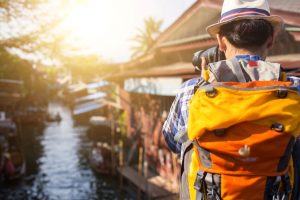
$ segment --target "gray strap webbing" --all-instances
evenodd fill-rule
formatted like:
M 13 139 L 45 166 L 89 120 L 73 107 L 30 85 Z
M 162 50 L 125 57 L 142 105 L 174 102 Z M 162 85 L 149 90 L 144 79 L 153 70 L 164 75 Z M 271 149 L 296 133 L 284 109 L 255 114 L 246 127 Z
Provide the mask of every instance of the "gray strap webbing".
M 244 83 L 246 82 L 246 80 L 243 72 L 241 68 L 241 66 L 239 62 L 235 57 L 234 59 L 232 59 L 233 68 L 232 69 L 233 72 L 236 76 L 239 82 Z
M 201 164 L 206 168 L 212 168 L 212 163 L 210 155 L 210 152 L 205 149 L 200 147 L 200 146 L 196 140 L 193 140 L 192 142 L 197 149 L 198 151 L 199 157 L 201 161 Z
M 196 200 L 204 200 L 205 198 L 204 199 L 204 194 L 202 192 L 196 191 Z
M 190 199 L 189 186 L 188 178 L 189 170 L 191 162 L 191 158 L 193 151 L 193 146 L 192 141 L 188 140 L 187 141 L 183 143 L 181 149 L 182 147 L 183 151 L 181 161 L 181 167 L 180 186 L 180 199 L 184 200 L 186 199 Z

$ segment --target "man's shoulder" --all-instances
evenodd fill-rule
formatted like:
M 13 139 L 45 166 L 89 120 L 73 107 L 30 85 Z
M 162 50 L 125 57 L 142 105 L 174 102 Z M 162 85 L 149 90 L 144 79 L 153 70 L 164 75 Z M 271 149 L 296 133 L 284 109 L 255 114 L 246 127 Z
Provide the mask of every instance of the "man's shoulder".
M 198 82 L 199 82 L 199 78 L 193 78 L 188 80 L 184 82 L 183 82 L 179 90 L 178 91 L 177 95 L 177 99 L 181 99 L 180 101 L 189 99 L 194 93 L 194 89 Z
M 186 81 L 182 83 L 181 88 L 182 89 L 189 87 L 193 87 L 199 82 L 199 78 L 191 78 L 193 79 L 186 80 Z

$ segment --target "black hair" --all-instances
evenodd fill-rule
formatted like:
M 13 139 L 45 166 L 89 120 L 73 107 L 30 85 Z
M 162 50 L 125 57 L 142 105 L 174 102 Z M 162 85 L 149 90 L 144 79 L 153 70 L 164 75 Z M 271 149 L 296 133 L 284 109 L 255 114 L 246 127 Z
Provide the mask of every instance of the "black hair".
M 265 43 L 270 36 L 273 36 L 274 30 L 274 29 L 270 22 L 267 21 L 263 19 L 241 19 L 243 20 L 239 20 L 232 22 L 231 22 L 220 27 L 220 32 L 218 33 L 222 36 L 225 36 L 231 44 L 237 48 L 251 49 L 260 47 L 261 46 Z

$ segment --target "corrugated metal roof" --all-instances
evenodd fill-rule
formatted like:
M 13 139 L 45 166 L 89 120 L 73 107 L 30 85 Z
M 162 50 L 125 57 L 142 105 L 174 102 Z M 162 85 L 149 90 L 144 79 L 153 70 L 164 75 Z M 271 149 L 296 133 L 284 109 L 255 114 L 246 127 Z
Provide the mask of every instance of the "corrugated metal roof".
M 208 36 L 206 30 L 207 26 L 217 22 L 220 18 L 220 14 L 221 4 L 219 8 L 215 6 L 210 8 L 207 2 L 198 1 L 191 7 L 195 7 L 195 9 L 189 9 L 185 12 L 192 12 L 188 15 L 185 13 L 183 15 L 184 17 L 178 19 L 174 24 L 181 24 L 178 26 L 173 25 L 165 31 L 169 32 L 168 36 L 158 41 L 157 47 L 158 46 L 160 47 L 169 44 L 174 44 L 191 42 L 204 39 L 200 37 Z M 300 14 L 300 0 L 269 0 L 270 7 L 272 14 L 272 9 L 275 9 L 279 11 L 285 11 L 289 13 L 295 13 Z M 217 3 L 217 1 L 214 2 Z
M 183 25 L 179 27 L 175 30 L 173 32 L 167 39 L 163 41 L 163 43 L 167 43 L 171 41 L 173 42 L 179 40 L 190 38 L 192 38 L 196 36 L 207 35 L 206 28 L 207 26 L 216 22 L 219 18 L 220 14 L 219 10 L 218 10 L 214 8 L 205 7 L 201 7 L 196 11 L 198 12 L 195 12 L 185 21 Z
M 269 0 L 269 4 L 271 9 L 275 9 L 278 10 L 291 12 L 300 13 L 300 1 L 298 0 Z
M 105 105 L 99 102 L 96 102 L 92 101 L 94 102 L 83 103 L 85 104 L 80 104 L 75 107 L 73 111 L 73 115 L 78 115 L 89 112 L 102 108 Z

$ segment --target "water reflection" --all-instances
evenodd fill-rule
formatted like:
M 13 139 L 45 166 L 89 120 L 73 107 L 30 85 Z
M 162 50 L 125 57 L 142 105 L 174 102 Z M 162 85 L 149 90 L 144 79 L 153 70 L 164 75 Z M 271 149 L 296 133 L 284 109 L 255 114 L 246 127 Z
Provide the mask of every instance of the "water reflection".
M 44 129 L 39 129 L 35 127 L 28 127 L 23 129 L 23 138 L 24 150 L 26 155 L 28 168 L 26 176 L 21 184 L 6 186 L 0 189 L 0 199 L 46 199 L 57 200 L 106 199 L 119 199 L 116 190 L 117 183 L 108 177 L 97 177 L 88 165 L 88 152 L 91 146 L 91 142 L 86 138 L 86 131 L 87 127 L 81 126 L 73 126 L 73 122 L 70 111 L 65 107 L 58 103 L 50 103 L 49 108 L 50 112 L 56 113 L 59 112 L 62 118 L 60 123 L 55 122 L 47 124 Z

